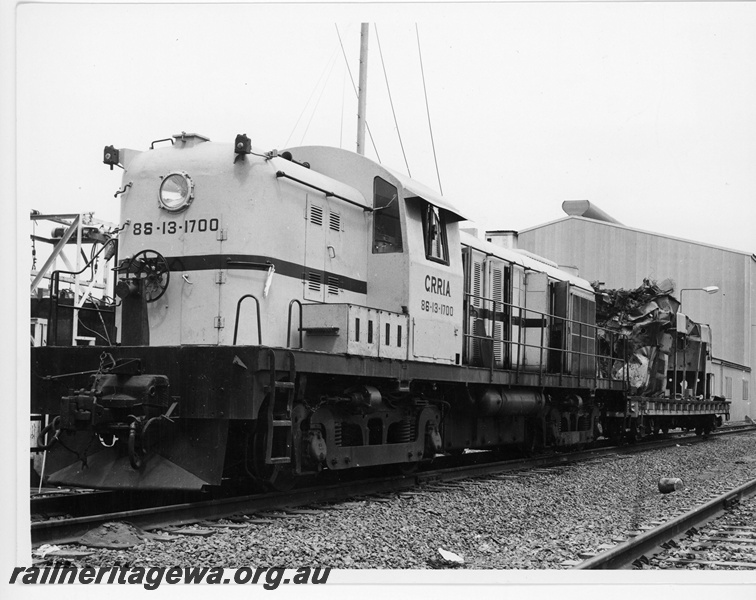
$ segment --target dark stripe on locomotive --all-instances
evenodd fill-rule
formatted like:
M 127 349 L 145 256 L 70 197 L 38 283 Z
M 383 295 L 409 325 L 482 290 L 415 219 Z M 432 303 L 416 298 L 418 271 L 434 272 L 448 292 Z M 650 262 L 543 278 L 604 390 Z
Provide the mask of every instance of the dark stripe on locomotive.
M 340 289 L 361 294 L 367 294 L 367 281 L 351 278 L 344 275 L 322 270 L 313 269 L 300 264 L 272 258 L 268 256 L 235 254 L 209 254 L 207 255 L 194 255 L 166 257 L 170 271 L 192 271 L 229 269 L 252 270 L 264 270 L 273 265 L 277 274 L 302 280 L 306 280 L 309 273 L 316 273 L 320 275 L 322 282 L 328 282 L 329 276 L 338 280 Z

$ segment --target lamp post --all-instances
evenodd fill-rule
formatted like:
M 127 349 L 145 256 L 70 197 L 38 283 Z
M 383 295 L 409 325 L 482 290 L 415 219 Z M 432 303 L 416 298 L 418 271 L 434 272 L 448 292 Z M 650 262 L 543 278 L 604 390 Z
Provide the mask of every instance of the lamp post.
M 682 299 L 684 291 L 702 291 L 708 294 L 714 294 L 719 291 L 719 287 L 715 286 L 705 286 L 707 287 L 687 288 L 680 289 L 680 306 L 684 305 Z M 683 348 L 682 383 L 683 388 L 682 391 L 683 397 L 686 397 L 687 380 L 686 365 L 686 350 Z M 673 390 L 677 391 L 678 350 L 674 351 L 674 365 Z M 696 395 L 700 384 L 704 384 L 703 391 L 705 396 L 705 383 L 698 379 L 699 376 L 696 373 L 692 388 L 692 395 Z M 704 345 L 702 342 L 699 347 L 698 363 L 699 367 L 696 367 L 695 372 L 698 372 L 701 361 L 701 354 Z M 678 332 L 680 326 L 678 323 Z
M 688 291 L 703 291 L 709 294 L 714 294 L 719 291 L 719 287 L 715 286 L 705 286 L 707 287 L 689 288 L 682 288 L 680 291 L 680 302 L 682 305 L 683 292 Z

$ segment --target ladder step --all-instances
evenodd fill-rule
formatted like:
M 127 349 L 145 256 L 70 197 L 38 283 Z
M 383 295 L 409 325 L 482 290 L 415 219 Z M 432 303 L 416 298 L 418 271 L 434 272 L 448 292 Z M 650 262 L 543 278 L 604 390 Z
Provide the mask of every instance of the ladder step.
M 272 464 L 284 464 L 292 462 L 290 461 L 292 460 L 288 457 L 275 457 L 268 459 L 270 460 L 265 462 Z
M 291 420 L 273 420 L 272 423 L 273 427 L 289 427 L 293 424 Z
M 282 381 L 280 382 L 276 381 L 274 390 L 282 390 L 293 391 L 295 388 L 295 384 L 292 382 L 286 382 Z M 267 384 L 264 388 L 266 393 L 271 393 L 271 386 Z

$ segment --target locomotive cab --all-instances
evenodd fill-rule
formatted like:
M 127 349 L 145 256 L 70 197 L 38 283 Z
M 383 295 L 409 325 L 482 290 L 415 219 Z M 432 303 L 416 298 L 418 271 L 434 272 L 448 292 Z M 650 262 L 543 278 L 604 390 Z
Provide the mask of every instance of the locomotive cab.
M 303 326 L 306 332 L 305 348 L 329 350 L 347 348 L 352 353 L 460 365 L 462 348 L 462 268 L 458 222 L 465 219 L 461 212 L 438 194 L 415 181 L 354 153 L 330 147 L 302 147 L 287 150 L 296 161 L 307 163 L 312 170 L 342 181 L 358 190 L 366 198 L 373 198 L 364 229 L 368 276 L 365 307 L 304 307 Z

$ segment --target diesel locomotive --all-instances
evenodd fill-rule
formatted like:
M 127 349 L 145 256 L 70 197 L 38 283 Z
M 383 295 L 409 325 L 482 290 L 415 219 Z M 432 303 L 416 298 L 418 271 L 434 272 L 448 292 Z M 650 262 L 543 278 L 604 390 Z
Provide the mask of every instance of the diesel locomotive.
M 120 226 L 107 242 L 117 245 L 114 293 L 117 338 L 112 345 L 58 346 L 53 315 L 47 345 L 32 348 L 31 409 L 49 418 L 39 444 L 47 451 L 45 480 L 52 484 L 115 489 L 200 490 L 234 479 L 280 489 L 323 471 L 393 464 L 406 471 L 438 455 L 462 453 L 465 449 L 514 449 L 525 452 L 582 447 L 602 437 L 621 439 L 681 426 L 707 433 L 727 418 L 728 402 L 711 396 L 706 374 L 710 353 L 705 329 L 683 317 L 658 330 L 655 359 L 638 366 L 627 331 L 596 324 L 596 292 L 590 283 L 544 259 L 505 246 L 495 232 L 483 239 L 459 227 L 466 213 L 424 185 L 363 156 L 337 148 L 312 146 L 266 151 L 254 148 L 245 133 L 219 144 L 197 134 L 181 133 L 141 151 L 105 147 L 104 163 L 123 168 Z M 56 288 L 50 302 L 59 303 Z

